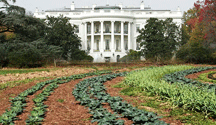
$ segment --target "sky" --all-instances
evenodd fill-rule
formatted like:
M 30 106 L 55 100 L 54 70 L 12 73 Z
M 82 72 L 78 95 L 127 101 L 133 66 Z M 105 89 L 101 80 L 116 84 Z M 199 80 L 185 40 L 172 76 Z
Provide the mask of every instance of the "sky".
M 75 7 L 90 6 L 91 8 L 93 4 L 97 4 L 99 6 L 107 5 L 105 4 L 108 2 L 110 6 L 117 5 L 120 3 L 124 4 L 123 5 L 123 7 L 128 6 L 134 6 L 139 7 L 141 2 L 142 1 L 144 1 L 145 5 L 145 7 L 151 7 L 151 9 L 158 10 L 171 10 L 173 11 L 177 10 L 178 6 L 179 6 L 182 12 L 186 11 L 191 8 L 192 8 L 194 4 L 197 0 L 16 0 L 17 2 L 14 4 L 23 7 L 28 11 L 31 11 L 33 14 L 37 6 L 38 10 L 39 8 L 39 11 L 45 10 L 56 9 L 67 7 L 69 8 L 72 1 L 74 1 L 75 5 Z M 11 0 L 7 0 L 9 1 Z

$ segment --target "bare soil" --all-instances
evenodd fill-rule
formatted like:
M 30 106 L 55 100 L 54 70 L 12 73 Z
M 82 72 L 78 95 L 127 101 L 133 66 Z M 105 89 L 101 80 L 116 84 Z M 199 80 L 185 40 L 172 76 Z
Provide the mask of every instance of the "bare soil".
M 12 88 L 8 88 L 5 90 L 1 90 L 0 93 L 0 114 L 2 114 L 6 111 L 5 110 L 10 108 L 11 104 L 9 101 L 10 101 L 10 98 L 15 97 L 22 92 L 29 88 L 30 88 L 35 85 L 40 82 L 44 81 L 46 80 L 41 80 L 37 81 L 31 82 L 27 84 L 23 84 L 19 86 L 16 86 Z M 27 96 L 29 97 L 27 100 L 27 106 L 24 112 L 28 114 L 33 105 L 32 99 L 33 99 L 35 95 L 40 93 L 40 91 L 35 94 L 31 96 Z M 89 69 L 85 69 L 87 70 L 82 69 L 78 69 L 74 68 L 73 71 L 67 71 L 70 72 L 69 75 L 79 74 L 82 73 L 86 73 L 93 70 Z M 22 117 L 25 117 L 25 119 L 27 115 L 25 115 L 21 116 L 23 115 L 19 116 L 22 120 Z M 62 74 L 58 74 L 59 76 L 63 76 Z M 71 68 L 70 68 L 71 70 L 73 69 Z M 20 120 L 19 120 L 20 122 L 22 121 Z M 68 68 L 67 70 L 69 70 Z M 68 76 L 67 74 L 66 76 Z
M 82 79 L 79 80 L 71 81 L 71 82 L 59 85 L 59 86 L 48 98 L 48 100 L 44 103 L 49 106 L 47 110 L 46 116 L 43 124 L 48 125 L 86 125 L 97 124 L 95 123 L 91 123 L 91 114 L 88 113 L 88 109 L 86 107 L 82 106 L 77 102 L 72 94 L 72 92 L 76 84 L 78 84 Z M 12 75 L 12 74 L 4 76 L 0 76 L 0 84 L 3 80 L 1 79 L 5 77 L 4 82 L 18 80 L 28 79 L 38 77 L 45 77 L 54 76 L 58 77 L 63 76 L 68 76 L 76 74 L 85 73 L 89 72 L 94 70 L 92 69 L 84 69 L 73 67 L 70 68 L 66 68 L 51 72 L 38 72 L 22 74 L 18 74 Z M 10 107 L 9 98 L 17 96 L 20 93 L 36 84 L 36 82 L 32 82 L 27 84 L 18 86 L 1 91 L 0 92 L 0 115 L 4 113 L 6 109 Z M 123 81 L 124 77 L 119 77 L 105 83 L 106 88 L 108 93 L 112 96 L 119 96 L 134 106 L 141 103 L 145 101 L 139 97 L 131 97 L 123 95 L 119 92 L 123 89 L 121 88 L 113 88 L 112 86 L 122 81 Z M 25 109 L 24 113 L 19 116 L 19 120 L 14 122 L 18 125 L 23 125 L 28 115 L 32 109 L 34 105 L 32 99 L 42 91 L 38 91 L 37 93 L 31 96 L 28 96 L 27 105 Z M 168 123 L 178 125 L 184 124 L 179 121 L 181 120 L 176 120 L 171 117 L 165 118 L 160 119 Z M 198 73 L 192 74 L 187 76 L 187 78 L 197 78 L 199 74 L 211 71 L 216 71 L 216 70 L 209 70 Z M 137 107 L 141 109 L 143 108 L 148 110 L 152 110 L 153 113 L 155 110 L 145 106 L 146 107 Z M 130 124 L 133 122 L 125 118 L 122 119 L 125 120 L 125 124 Z M 110 108 L 108 104 L 103 105 L 112 113 L 113 113 Z M 123 69 L 119 71 L 127 71 L 132 69 L 123 68 Z M 120 70 L 115 70 L 118 71 Z
M 135 107 L 139 104 L 143 103 L 144 102 L 146 101 L 139 98 L 141 97 L 129 96 L 123 95 L 119 92 L 124 88 L 113 88 L 112 86 L 123 81 L 124 79 L 124 77 L 118 77 L 110 81 L 106 81 L 108 82 L 104 83 L 105 87 L 106 85 L 107 91 L 111 96 L 119 96 L 123 98 L 123 101 L 126 101 L 131 104 Z M 184 124 L 179 121 L 181 120 L 175 120 L 174 118 L 170 117 L 169 118 L 165 118 L 159 119 L 166 122 L 167 123 L 174 125 L 182 125 Z M 147 109 L 152 111 L 153 112 L 157 113 L 154 109 L 146 106 L 144 107 L 145 106 L 141 106 L 137 108 L 142 109 Z M 131 121 L 126 119 L 123 120 L 125 120 L 125 124 L 131 124 Z M 158 115 L 160 115 L 159 113 Z
M 216 71 L 216 69 L 212 69 L 210 70 L 202 71 L 197 73 L 191 74 L 186 76 L 186 78 L 193 79 L 197 79 L 198 78 L 200 74 L 207 73 L 211 71 Z M 202 81 L 202 82 L 207 83 L 213 84 L 214 83 L 206 82 Z M 206 77 L 208 77 L 207 75 Z
M 52 76 L 56 77 L 69 76 L 75 74 L 86 73 L 92 71 L 96 71 L 93 69 L 87 69 L 76 67 L 72 67 L 68 68 L 64 68 L 53 71 L 48 71 L 50 72 L 44 71 L 38 72 L 34 72 L 19 74 L 20 73 L 14 74 L 12 74 L 0 75 L 0 84 L 6 83 L 6 82 L 10 81 L 14 81 L 28 79 L 36 78 L 41 77 L 54 77 Z

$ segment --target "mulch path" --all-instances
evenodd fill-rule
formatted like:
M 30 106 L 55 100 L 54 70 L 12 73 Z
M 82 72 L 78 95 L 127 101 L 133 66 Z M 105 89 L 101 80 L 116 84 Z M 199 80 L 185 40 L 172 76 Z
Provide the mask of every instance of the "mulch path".
M 19 85 L 21 86 L 16 86 L 12 88 L 8 88 L 5 90 L 0 90 L 0 115 L 4 113 L 7 108 L 8 110 L 11 106 L 11 103 L 9 102 L 10 98 L 11 97 L 15 97 L 21 93 L 22 92 L 29 88 L 33 87 L 37 83 L 44 81 L 45 80 L 41 80 L 39 81 L 35 81 L 27 84 Z M 27 102 L 29 100 L 28 98 Z
M 36 95 L 40 94 L 43 90 L 45 88 L 49 85 L 47 85 L 41 90 L 37 91 L 35 94 L 27 96 L 27 101 L 26 99 L 27 103 L 27 104 L 25 108 L 24 109 L 23 113 L 17 116 L 18 118 L 19 119 L 14 122 L 16 125 L 24 125 L 25 124 L 25 120 L 27 119 L 30 114 L 30 110 L 31 112 L 33 107 L 34 107 L 34 103 L 33 100 L 36 96 Z
M 216 71 L 216 69 L 212 69 L 210 70 L 202 71 L 197 73 L 191 74 L 186 76 L 186 78 L 193 79 L 197 79 L 198 78 L 200 74 L 207 73 L 211 71 Z M 207 76 L 206 75 L 206 77 L 207 77 Z
M 92 124 L 91 121 L 90 116 L 91 118 L 91 114 L 88 113 L 88 108 L 84 107 L 86 106 L 81 106 L 78 101 L 76 101 L 74 95 L 73 97 L 72 92 L 76 84 L 77 84 L 84 79 L 80 79 L 80 80 L 71 81 L 71 82 L 60 85 L 51 95 L 45 103 L 45 104 L 49 106 L 47 110 L 46 116 L 44 121 L 43 124 L 46 125 L 88 125 Z M 59 101 L 62 100 L 64 101 Z
M 72 94 L 72 92 L 76 84 L 85 79 L 80 79 L 78 80 L 72 81 L 68 83 L 62 84 L 49 96 L 47 101 L 45 101 L 45 105 L 46 105 L 50 106 L 47 108 L 46 116 L 43 123 L 41 124 L 48 125 L 95 125 L 98 123 L 91 123 L 91 114 L 88 113 L 88 108 L 81 106 L 79 102 L 75 100 L 75 98 Z M 10 105 L 9 98 L 12 93 L 14 97 L 15 96 L 34 85 L 35 85 L 35 81 L 31 83 L 27 84 L 8 89 L 4 91 L 1 92 L 0 97 L 1 101 L 0 102 L 0 114 L 2 114 Z M 124 77 L 118 77 L 114 79 L 103 84 L 107 87 L 107 92 L 112 96 L 119 96 L 134 106 L 138 103 L 142 103 L 143 100 L 140 99 L 140 97 L 132 97 L 121 95 L 120 92 L 123 88 L 112 88 L 111 86 L 120 82 L 123 81 Z M 25 109 L 24 113 L 19 116 L 17 116 L 21 119 L 14 122 L 18 125 L 23 125 L 29 113 L 32 109 L 34 104 L 32 100 L 35 96 L 36 95 L 40 93 L 42 91 L 38 91 L 37 93 L 31 96 L 27 96 L 30 98 L 27 101 L 27 106 Z M 170 118 L 164 118 L 160 120 L 162 120 L 166 122 L 167 123 L 179 125 L 182 123 L 179 121 L 174 120 Z M 132 123 L 132 121 L 127 119 L 128 118 L 120 118 L 125 121 L 125 125 L 133 124 Z M 109 105 L 107 104 L 108 105 L 103 105 L 112 113 L 113 113 L 111 110 Z
M 122 100 L 125 101 L 126 101 L 131 104 L 132 104 L 135 108 L 136 104 L 140 104 L 144 102 L 145 102 L 145 100 L 141 100 L 140 97 L 136 97 L 123 95 L 119 92 L 124 88 L 113 88 L 112 86 L 123 81 L 124 79 L 124 77 L 118 77 L 110 81 L 106 81 L 108 82 L 104 83 L 105 87 L 106 85 L 107 91 L 111 96 L 119 96 L 124 99 Z M 175 120 L 170 117 L 169 118 L 165 118 L 159 119 L 166 122 L 167 123 L 174 125 L 182 125 L 184 124 L 179 121 L 181 120 Z M 125 120 L 125 124 L 130 125 L 132 124 L 131 121 L 125 118 L 126 119 L 122 119 Z

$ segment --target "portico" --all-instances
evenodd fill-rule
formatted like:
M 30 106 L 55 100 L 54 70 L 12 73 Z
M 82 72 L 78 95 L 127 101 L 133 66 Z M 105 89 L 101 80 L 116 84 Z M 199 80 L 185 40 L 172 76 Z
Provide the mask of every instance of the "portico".
M 39 12 L 38 8 L 35 12 L 33 16 L 44 19 L 48 16 L 52 16 L 57 17 L 61 14 L 65 16 L 70 18 L 70 23 L 77 26 L 76 33 L 81 39 L 82 43 L 82 47 L 81 49 L 86 51 L 90 55 L 94 58 L 94 62 L 117 62 L 121 58 L 126 55 L 129 50 L 132 49 L 138 51 L 140 51 L 139 43 L 136 40 L 139 34 L 138 29 L 142 29 L 146 24 L 146 20 L 152 17 L 157 18 L 163 20 L 167 18 L 173 18 L 174 22 L 181 26 L 182 13 L 178 7 L 177 11 L 163 10 L 153 10 L 149 7 L 145 7 L 144 2 L 141 2 L 140 7 L 123 7 L 122 3 L 118 5 L 114 6 L 110 6 L 108 5 L 104 6 L 100 6 L 94 5 L 90 7 L 85 6 L 81 8 L 76 8 L 73 1 L 70 8 L 65 8 L 61 10 L 50 10 Z

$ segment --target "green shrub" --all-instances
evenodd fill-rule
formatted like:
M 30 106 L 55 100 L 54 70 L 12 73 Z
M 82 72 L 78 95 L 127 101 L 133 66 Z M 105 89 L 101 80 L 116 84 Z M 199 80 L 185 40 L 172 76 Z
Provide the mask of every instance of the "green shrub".
M 139 51 L 129 50 L 129 54 L 128 52 L 127 55 L 121 58 L 120 61 L 123 62 L 136 61 L 140 61 L 141 55 L 141 51 Z

